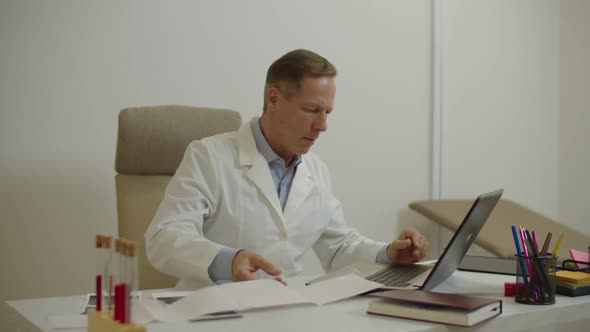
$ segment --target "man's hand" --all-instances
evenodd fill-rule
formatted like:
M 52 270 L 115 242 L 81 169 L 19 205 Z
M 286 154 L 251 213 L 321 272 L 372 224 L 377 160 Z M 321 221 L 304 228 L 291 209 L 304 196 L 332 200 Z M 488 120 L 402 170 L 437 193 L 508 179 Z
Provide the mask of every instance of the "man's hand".
M 404 265 L 408 264 L 412 264 L 424 258 L 428 252 L 430 245 L 426 238 L 417 230 L 410 227 L 408 227 L 403 229 L 398 238 L 389 245 L 387 250 L 387 254 L 392 261 L 396 264 L 400 264 Z
M 286 284 L 279 276 L 282 272 L 271 263 L 262 257 L 252 252 L 244 250 L 240 250 L 234 257 L 232 264 L 232 278 L 234 282 L 238 281 L 257 280 L 256 273 L 260 268 L 266 273 L 271 276 L 277 277 L 276 280 L 286 285 Z

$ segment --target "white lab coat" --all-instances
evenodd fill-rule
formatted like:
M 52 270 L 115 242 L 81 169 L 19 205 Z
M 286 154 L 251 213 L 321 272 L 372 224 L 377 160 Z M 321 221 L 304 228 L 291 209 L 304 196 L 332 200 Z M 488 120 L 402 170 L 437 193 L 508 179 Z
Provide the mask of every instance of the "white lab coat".
M 250 123 L 245 123 L 238 131 L 214 136 L 192 142 L 187 148 L 183 159 L 167 188 L 162 202 L 150 226 L 145 234 L 147 258 L 159 271 L 180 278 L 179 287 L 200 287 L 212 284 L 208 274 L 208 268 L 219 251 L 225 246 L 250 250 L 266 258 L 283 270 L 283 277 L 296 275 L 302 271 L 302 257 L 312 247 L 324 269 L 328 271 L 356 262 L 374 263 L 378 250 L 387 244 L 365 238 L 345 223 L 340 202 L 332 195 L 329 171 L 323 162 L 311 153 L 304 155 L 297 169 L 284 211 L 282 211 L 267 162 L 256 146 Z

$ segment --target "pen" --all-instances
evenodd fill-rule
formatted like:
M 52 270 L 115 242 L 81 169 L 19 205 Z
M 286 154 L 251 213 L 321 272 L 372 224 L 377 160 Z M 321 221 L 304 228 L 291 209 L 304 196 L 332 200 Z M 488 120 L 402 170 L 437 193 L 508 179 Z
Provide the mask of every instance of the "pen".
M 522 241 L 522 245 L 525 258 L 526 256 L 526 263 L 530 277 L 528 286 L 526 289 L 525 293 L 530 295 L 526 295 L 537 300 L 539 295 L 537 293 L 538 287 L 535 286 L 539 284 L 538 278 L 540 278 L 533 268 L 532 248 L 529 248 L 529 242 L 527 241 L 526 234 L 524 228 L 520 225 L 520 233 Z
M 534 273 L 540 280 L 540 288 L 538 289 L 538 293 L 540 296 L 542 302 L 545 302 L 545 293 L 551 293 L 550 285 L 549 280 L 542 264 L 538 258 L 538 253 L 535 247 L 533 242 L 532 237 L 528 230 L 525 231 L 526 236 L 527 244 L 532 257 L 532 264 L 534 269 Z
M 532 236 L 532 240 L 534 245 L 534 247 L 538 254 L 539 250 L 538 244 L 537 240 L 536 233 L 533 229 L 531 232 Z
M 560 246 L 563 239 L 563 233 L 561 233 L 561 234 L 557 241 L 553 251 L 551 255 L 555 257 Z
M 528 256 L 529 254 L 528 249 L 526 243 L 524 230 L 522 226 L 521 225 L 519 229 L 520 233 L 520 236 L 522 243 L 523 252 L 525 256 Z
M 532 276 L 533 275 L 533 271 L 531 263 L 529 258 L 529 252 L 527 248 L 527 244 L 526 244 L 524 228 L 521 225 L 519 229 L 520 233 L 520 236 L 522 241 L 522 245 L 524 256 L 527 257 L 526 261 L 526 265 L 528 269 L 528 273 Z
M 516 228 L 515 224 L 511 226 L 514 241 L 516 246 L 517 256 L 522 256 L 522 251 L 520 246 Z M 526 271 L 524 262 L 522 257 L 518 257 L 519 259 L 519 264 L 522 272 L 523 278 L 525 285 L 527 285 L 528 284 Z
M 552 234 L 553 233 L 549 232 L 548 233 L 546 237 L 540 254 L 544 256 L 546 256 L 548 251 L 549 245 L 551 240 Z

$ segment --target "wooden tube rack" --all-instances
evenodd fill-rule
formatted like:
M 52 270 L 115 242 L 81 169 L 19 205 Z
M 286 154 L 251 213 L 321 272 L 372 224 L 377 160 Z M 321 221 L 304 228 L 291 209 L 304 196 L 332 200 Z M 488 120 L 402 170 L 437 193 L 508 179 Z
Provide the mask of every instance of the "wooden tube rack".
M 129 323 L 130 324 L 122 324 L 119 322 L 114 320 L 111 312 L 106 311 L 98 312 L 94 310 L 88 310 L 87 317 L 88 320 L 87 325 L 87 331 L 90 332 L 146 332 L 146 328 L 142 325 Z

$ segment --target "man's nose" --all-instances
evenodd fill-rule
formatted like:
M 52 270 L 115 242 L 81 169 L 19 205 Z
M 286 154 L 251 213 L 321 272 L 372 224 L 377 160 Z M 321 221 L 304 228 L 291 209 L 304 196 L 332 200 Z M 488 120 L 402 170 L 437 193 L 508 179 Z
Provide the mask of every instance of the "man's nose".
M 319 131 L 321 132 L 325 132 L 327 129 L 327 116 L 328 116 L 326 112 L 323 112 L 319 114 L 314 124 L 314 129 Z

